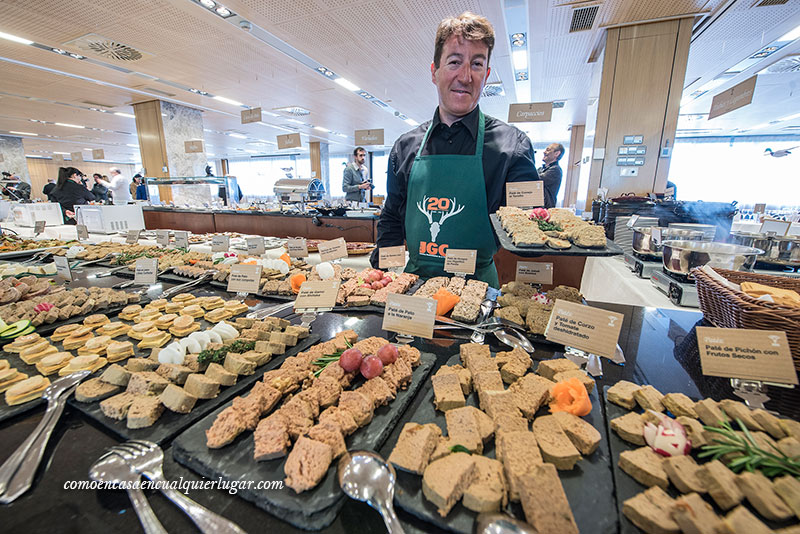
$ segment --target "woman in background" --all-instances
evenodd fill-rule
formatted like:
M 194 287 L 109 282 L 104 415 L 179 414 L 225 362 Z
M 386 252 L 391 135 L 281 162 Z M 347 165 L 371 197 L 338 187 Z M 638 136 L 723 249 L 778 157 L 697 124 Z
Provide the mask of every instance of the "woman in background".
M 70 167 L 60 167 L 59 174 L 56 185 L 51 194 L 54 199 L 61 205 L 65 220 L 65 224 L 78 224 L 75 219 L 74 206 L 87 204 L 90 201 L 95 200 L 95 196 L 83 184 L 82 180 L 84 176 L 78 168 Z

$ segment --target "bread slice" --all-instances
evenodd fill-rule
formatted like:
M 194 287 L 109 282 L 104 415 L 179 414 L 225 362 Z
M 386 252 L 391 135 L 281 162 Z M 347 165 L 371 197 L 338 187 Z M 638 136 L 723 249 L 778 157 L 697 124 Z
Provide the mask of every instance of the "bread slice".
M 648 534 L 677 534 L 681 532 L 680 528 L 672 517 L 672 510 L 675 504 L 672 498 L 660 487 L 654 486 L 635 496 L 623 502 L 622 512 L 635 525 Z
M 611 402 L 630 410 L 636 406 L 636 401 L 633 395 L 634 392 L 639 390 L 641 386 L 625 380 L 621 380 L 607 390 L 607 399 Z
M 704 464 L 697 473 L 699 479 L 703 483 L 709 494 L 720 508 L 724 510 L 728 510 L 739 504 L 744 497 L 736 482 L 736 475 L 718 460 L 714 460 Z
M 553 416 L 558 424 L 581 454 L 586 455 L 592 454 L 598 447 L 601 440 L 601 436 L 598 430 L 584 420 L 574 415 L 564 412 L 555 412 Z
M 657 412 L 662 412 L 664 408 L 662 401 L 664 395 L 651 385 L 646 385 L 633 392 L 633 396 L 639 406 L 644 410 L 650 409 Z
M 481 456 L 474 456 L 477 473 L 476 479 L 464 492 L 462 503 L 467 509 L 477 512 L 496 512 L 507 505 L 507 487 L 502 464 L 497 460 Z
M 692 457 L 687 455 L 676 455 L 678 456 L 667 457 L 662 461 L 662 465 L 673 485 L 682 493 L 706 493 L 706 488 L 702 481 L 698 478 L 697 473 L 700 468 Z
M 550 380 L 535 374 L 527 374 L 513 383 L 508 389 L 513 395 L 516 406 L 521 412 L 523 416 L 530 420 L 534 418 L 537 411 L 550 400 L 550 392 L 555 383 Z
M 579 452 L 568 437 L 557 420 L 555 415 L 537 417 L 533 422 L 533 431 L 544 461 L 553 464 L 560 470 L 571 470 L 582 457 Z
M 763 409 L 754 409 L 749 413 L 755 421 L 764 428 L 764 430 L 777 440 L 786 437 L 786 433 L 780 424 L 780 419 Z
M 730 420 L 734 421 L 738 419 L 742 421 L 749 430 L 764 431 L 764 428 L 752 417 L 750 408 L 745 405 L 744 403 L 730 399 L 723 399 L 719 404 L 720 409 L 722 409 Z M 733 427 L 739 429 L 738 424 Z
M 780 419 L 779 424 L 786 434 L 786 435 L 794 438 L 800 440 L 800 421 L 789 419 Z
M 663 458 L 653 451 L 650 447 L 645 446 L 634 450 L 624 451 L 620 454 L 619 465 L 620 468 L 640 483 L 649 487 L 656 486 L 666 489 L 669 485 L 667 475 L 662 464 Z
M 483 454 L 483 442 L 478 424 L 477 418 L 473 412 L 465 407 L 445 411 L 448 437 L 453 445 L 460 445 L 466 448 L 472 453 L 479 454 Z
M 435 449 L 442 435 L 441 429 L 435 424 L 422 425 L 415 423 L 406 423 L 403 428 L 396 444 L 389 457 L 388 461 L 398 468 L 421 475 L 429 463 L 431 455 Z
M 775 479 L 772 484 L 774 492 L 781 497 L 786 504 L 792 511 L 795 516 L 800 519 L 800 481 L 796 478 L 790 475 L 785 475 Z
M 103 382 L 100 377 L 95 377 L 83 382 L 76 388 L 75 397 L 77 401 L 86 403 L 98 401 L 119 393 L 122 388 L 116 385 Z
M 677 498 L 671 510 L 671 517 L 678 525 L 684 534 L 715 534 L 722 521 L 720 517 L 716 514 L 711 506 L 697 493 L 690 493 Z
M 540 464 L 519 478 L 520 498 L 526 520 L 531 525 L 540 533 L 579 534 L 578 529 L 555 467 L 549 464 Z
M 633 412 L 628 413 L 610 420 L 610 426 L 623 440 L 636 445 L 646 445 L 643 434 L 644 426 L 644 422 L 640 414 Z
M 438 512 L 442 517 L 446 517 L 452 508 L 461 498 L 464 492 L 476 479 L 478 473 L 475 460 L 471 455 L 461 452 L 457 452 L 444 457 L 429 464 L 426 468 L 423 475 L 422 486 L 423 495 L 438 508 Z
M 756 509 L 761 516 L 771 520 L 780 521 L 788 519 L 793 515 L 792 511 L 778 494 L 776 494 L 770 481 L 764 475 L 759 472 L 754 473 L 745 471 L 740 474 L 736 478 L 736 482 L 739 488 L 753 507 Z

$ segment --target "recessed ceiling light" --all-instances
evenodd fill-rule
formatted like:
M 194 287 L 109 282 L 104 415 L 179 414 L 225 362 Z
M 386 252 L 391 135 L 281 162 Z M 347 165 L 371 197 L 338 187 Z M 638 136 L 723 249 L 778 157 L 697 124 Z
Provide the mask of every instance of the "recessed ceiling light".
M 201 4 L 209 9 L 213 9 L 216 5 L 214 1 L 212 0 L 200 0 Z
M 247 136 L 245 135 L 240 134 L 236 133 L 229 133 L 228 135 L 235 138 L 242 139 L 247 139 Z
M 314 126 L 313 129 L 327 133 L 331 131 L 321 126 Z
M 85 56 L 73 53 L 69 53 L 70 57 L 81 60 L 86 58 L 85 57 Z
M 220 6 L 216 8 L 216 13 L 222 17 L 228 17 L 232 15 L 232 12 L 228 9 L 223 6 Z
M 25 132 L 17 131 L 9 131 L 9 133 L 21 135 L 36 136 L 38 136 L 38 134 L 36 133 Z
M 11 34 L 0 32 L 0 38 L 27 45 L 32 45 L 33 41 L 20 37 Z
M 360 91 L 360 88 L 348 80 L 342 77 L 339 77 L 334 80 L 337 84 L 341 86 L 350 91 L 356 92 Z
M 65 123 L 61 123 L 57 122 L 54 124 L 60 126 L 65 127 L 82 129 L 85 128 L 84 126 L 71 124 Z
M 58 48 L 52 48 L 52 51 L 59 54 L 63 55 L 67 55 L 68 53 L 68 52 L 62 49 Z
M 217 95 L 213 97 L 213 99 L 226 103 L 237 106 L 243 106 L 243 103 L 237 101 L 226 97 Z
M 115 115 L 128 118 L 135 118 L 135 116 L 136 115 L 127 113 L 121 112 L 114 112 L 114 116 Z

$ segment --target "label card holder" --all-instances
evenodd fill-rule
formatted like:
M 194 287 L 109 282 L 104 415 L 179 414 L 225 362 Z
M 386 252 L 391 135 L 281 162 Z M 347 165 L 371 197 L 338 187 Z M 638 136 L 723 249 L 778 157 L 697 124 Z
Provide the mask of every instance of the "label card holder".
M 785 331 L 701 327 L 697 326 L 696 331 L 702 371 L 704 375 L 786 384 L 798 385 L 798 379 Z
M 309 256 L 306 239 L 302 238 L 289 238 L 287 242 L 287 248 L 289 256 L 295 258 L 302 258 Z
M 654 244 L 658 246 L 661 245 L 662 241 L 662 232 L 661 228 L 653 227 L 651 229 L 651 239 Z
M 157 283 L 158 265 L 158 258 L 140 258 L 136 260 L 134 284 L 139 285 L 151 285 Z
M 394 267 L 404 267 L 406 262 L 406 255 L 405 246 L 399 245 L 400 246 L 384 247 L 379 248 L 379 269 L 386 269 Z
M 616 348 L 624 316 L 620 314 L 602 309 L 561 300 L 556 300 L 546 329 L 545 336 L 548 340 L 612 359 L 615 357 Z
M 67 281 L 71 281 L 73 280 L 69 263 L 69 259 L 65 256 L 54 256 L 54 261 L 56 268 L 57 273 L 57 277 L 61 278 Z
M 302 284 L 300 288 L 299 293 L 294 303 L 294 308 L 296 312 L 305 311 L 317 311 L 330 310 L 335 307 L 340 283 L 336 280 L 323 280 L 319 281 L 307 281 Z
M 140 230 L 128 230 L 126 237 L 126 243 L 129 244 L 137 244 L 139 240 L 140 236 Z
M 447 248 L 445 255 L 444 271 L 450 273 L 456 274 L 473 275 L 476 269 L 477 251 L 468 249 L 455 249 Z
M 320 255 L 321 261 L 325 262 L 347 257 L 348 256 L 345 238 L 339 238 L 322 242 L 318 244 L 318 250 Z
M 257 293 L 260 288 L 260 280 L 262 268 L 260 265 L 238 264 L 232 264 L 227 288 L 227 292 L 244 293 Z
M 764 234 L 769 233 L 774 233 L 778 236 L 783 236 L 787 235 L 789 229 L 792 223 L 789 221 L 785 221 L 774 219 L 764 219 L 761 226 L 759 232 Z
M 388 294 L 383 318 L 382 329 L 404 335 L 417 336 L 428 339 L 432 338 L 437 304 L 434 299 L 397 294 Z

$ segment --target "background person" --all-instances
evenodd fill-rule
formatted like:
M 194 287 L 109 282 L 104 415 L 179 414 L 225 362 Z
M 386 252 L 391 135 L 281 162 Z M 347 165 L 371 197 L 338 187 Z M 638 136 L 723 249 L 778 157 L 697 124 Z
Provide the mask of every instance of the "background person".
M 43 187 L 42 193 L 47 197 L 48 201 L 55 202 L 51 195 L 53 190 L 56 186 L 55 180 L 51 179 L 48 179 L 48 183 Z
M 108 200 L 109 193 L 108 188 L 103 184 L 107 183 L 103 181 L 102 175 L 98 173 L 94 173 L 93 178 L 94 184 L 91 190 L 92 194 L 94 195 L 96 200 L 99 200 L 104 202 Z
M 562 179 L 562 170 L 558 164 L 563 155 L 565 150 L 562 144 L 556 143 L 551 143 L 543 152 L 543 165 L 539 170 L 539 175 L 544 184 L 544 208 L 550 208 L 555 207 L 558 193 Z
M 366 202 L 366 191 L 373 187 L 368 178 L 368 169 L 365 165 L 366 151 L 361 147 L 357 147 L 353 153 L 354 161 L 348 164 L 344 169 L 342 189 L 346 194 L 345 201 Z
M 117 205 L 127 205 L 131 200 L 133 195 L 131 193 L 128 181 L 122 174 L 119 168 L 113 167 L 109 169 L 110 181 L 104 184 L 108 189 L 114 204 Z
M 61 205 L 65 220 L 65 224 L 76 224 L 74 209 L 74 205 L 84 205 L 91 201 L 95 200 L 95 196 L 82 183 L 84 176 L 78 168 L 70 167 L 61 167 L 56 185 L 51 194 L 56 201 Z

